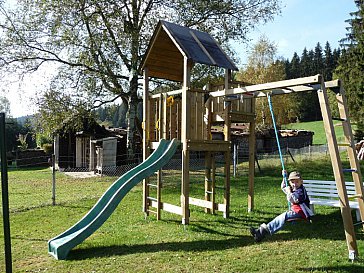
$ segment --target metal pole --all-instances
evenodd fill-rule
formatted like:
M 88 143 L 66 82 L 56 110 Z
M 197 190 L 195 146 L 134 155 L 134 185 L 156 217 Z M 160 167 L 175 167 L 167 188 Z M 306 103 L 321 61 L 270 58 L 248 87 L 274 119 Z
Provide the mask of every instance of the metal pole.
M 6 146 L 5 123 L 5 114 L 0 112 L 0 140 L 1 162 L 1 177 L 2 195 L 3 217 L 4 234 L 5 250 L 5 256 L 6 272 L 11 273 L 12 271 L 11 243 L 10 231 L 9 210 L 8 187 L 7 163 L 6 152 Z
M 52 204 L 53 206 L 56 205 L 56 178 L 55 161 L 55 154 L 52 154 Z

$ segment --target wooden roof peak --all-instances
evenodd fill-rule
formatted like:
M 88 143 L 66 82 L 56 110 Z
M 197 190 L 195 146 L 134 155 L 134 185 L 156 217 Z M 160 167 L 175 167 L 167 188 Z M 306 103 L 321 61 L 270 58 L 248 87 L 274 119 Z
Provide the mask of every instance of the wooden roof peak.
M 239 70 L 210 34 L 172 23 L 166 21 L 160 20 L 153 34 L 146 52 L 140 66 L 140 71 L 147 67 L 149 76 L 177 81 L 182 81 L 183 77 L 183 71 L 184 57 L 190 59 L 193 63 L 197 63 L 220 67 L 233 70 Z

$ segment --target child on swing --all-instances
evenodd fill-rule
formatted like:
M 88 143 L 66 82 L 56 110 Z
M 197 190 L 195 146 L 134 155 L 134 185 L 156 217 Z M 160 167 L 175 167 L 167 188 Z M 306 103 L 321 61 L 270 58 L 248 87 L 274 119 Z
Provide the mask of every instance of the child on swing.
M 287 199 L 290 204 L 290 210 L 284 212 L 276 217 L 271 221 L 267 224 L 264 223 L 260 225 L 260 227 L 256 229 L 251 226 L 250 231 L 256 242 L 260 242 L 267 234 L 272 235 L 284 227 L 285 222 L 294 220 L 301 219 L 309 220 L 313 213 L 309 208 L 310 201 L 305 188 L 303 185 L 303 181 L 300 172 L 294 171 L 289 174 L 288 180 L 289 182 L 289 186 L 286 186 L 284 178 L 282 182 L 281 188 L 286 195 Z M 284 169 L 282 172 L 283 177 L 287 177 L 287 173 Z

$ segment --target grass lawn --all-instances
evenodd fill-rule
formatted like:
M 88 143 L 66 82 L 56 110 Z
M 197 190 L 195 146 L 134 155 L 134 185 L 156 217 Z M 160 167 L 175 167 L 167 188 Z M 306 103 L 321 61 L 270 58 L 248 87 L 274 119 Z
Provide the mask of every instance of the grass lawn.
M 314 133 L 313 140 L 313 144 L 321 145 L 322 144 L 326 144 L 327 142 L 324 128 L 323 121 L 313 121 L 311 122 L 293 123 L 286 125 L 282 126 L 282 128 L 287 129 L 291 129 L 304 130 L 313 131 Z M 342 126 L 335 126 L 335 133 L 338 140 L 339 141 L 344 139 L 343 129 Z M 334 125 L 342 123 L 339 121 L 334 121 Z
M 313 224 L 304 223 L 288 224 L 284 230 L 260 243 L 254 243 L 249 233 L 248 228 L 270 220 L 274 216 L 285 210 L 287 205 L 283 194 L 280 190 L 280 163 L 273 160 L 260 161 L 262 172 L 257 173 L 255 183 L 255 211 L 247 214 L 247 189 L 248 177 L 245 163 L 239 166 L 238 176 L 231 181 L 231 217 L 225 220 L 219 212 L 216 216 L 204 214 L 203 209 L 191 206 L 191 224 L 185 227 L 180 222 L 180 217 L 166 212 L 162 212 L 162 221 L 156 221 L 153 215 L 145 219 L 142 211 L 142 188 L 140 184 L 131 191 L 122 201 L 116 210 L 103 226 L 81 244 L 71 251 L 68 260 L 58 261 L 47 253 L 47 241 L 65 230 L 75 223 L 91 208 L 106 189 L 116 179 L 112 177 L 102 177 L 82 179 L 76 179 L 57 173 L 57 205 L 52 207 L 51 194 L 52 177 L 49 169 L 17 170 L 9 170 L 9 189 L 13 268 L 13 272 L 175 272 L 344 272 L 364 272 L 364 263 L 360 261 L 354 263 L 348 262 L 348 254 L 341 216 L 338 209 L 317 206 L 315 219 Z M 288 163 L 287 169 L 299 168 L 306 179 L 332 179 L 331 165 L 327 157 L 309 161 L 303 159 L 298 163 Z M 179 203 L 180 179 L 177 175 L 166 175 L 162 199 Z M 203 197 L 203 176 L 193 177 L 191 184 L 191 191 L 194 197 Z M 364 256 L 364 237 L 363 232 L 358 225 L 356 232 L 360 255 Z M 3 254 L 0 263 L 0 272 L 5 272 Z M 0 245 L 3 250 L 3 238 Z

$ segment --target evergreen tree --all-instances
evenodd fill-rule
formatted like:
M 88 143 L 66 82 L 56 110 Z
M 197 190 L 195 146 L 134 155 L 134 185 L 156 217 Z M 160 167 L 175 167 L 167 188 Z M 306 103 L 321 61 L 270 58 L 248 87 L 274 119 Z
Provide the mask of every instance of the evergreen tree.
M 120 110 L 119 112 L 120 107 L 118 106 L 113 107 L 114 111 L 113 112 L 113 127 L 120 127 L 119 121 L 120 119 Z
M 338 62 L 338 61 L 342 53 L 342 51 L 339 47 L 338 49 L 334 49 L 333 52 L 333 65 L 334 69 L 332 70 L 335 70 L 336 66 L 337 68 Z
M 99 107 L 97 110 L 97 114 L 98 118 L 101 122 L 105 121 L 106 117 L 106 112 L 104 107 Z
M 122 127 L 126 128 L 127 124 L 126 119 L 127 109 L 127 105 L 123 103 L 120 106 L 120 114 L 119 121 L 120 127 Z M 139 116 L 142 115 L 143 109 L 138 108 L 138 116 L 139 120 L 141 120 L 143 119 Z
M 338 77 L 342 79 L 345 88 L 349 110 L 351 118 L 357 123 L 358 129 L 355 136 L 359 139 L 364 138 L 364 79 L 363 75 L 364 67 L 364 0 L 354 0 L 358 10 L 355 12 L 350 13 L 351 18 L 347 21 L 351 27 L 347 28 L 349 32 L 344 39 L 341 40 L 341 45 L 345 48 L 345 52 L 339 57 L 339 64 L 335 72 Z
M 326 42 L 324 53 L 325 54 L 324 61 L 324 72 L 323 74 L 325 81 L 332 80 L 332 75 L 334 68 L 334 60 L 333 56 L 329 42 Z
M 323 57 L 322 48 L 319 42 L 318 42 L 314 50 L 314 57 L 313 61 L 315 74 L 324 74 L 324 61 Z
M 310 64 L 309 73 L 311 75 L 317 74 L 316 69 L 315 71 L 314 56 L 315 54 L 312 48 L 310 51 L 309 49 L 308 55 L 310 60 Z
M 289 59 L 286 59 L 284 62 L 284 67 L 286 78 L 286 79 L 290 79 L 292 78 L 291 73 L 290 65 L 291 66 Z
M 295 78 L 301 77 L 300 76 L 300 59 L 297 53 L 295 51 L 294 53 L 291 61 L 290 68 L 290 79 Z
M 306 46 L 303 51 L 301 56 L 300 69 L 300 77 L 304 77 L 312 75 L 311 74 L 310 69 L 311 64 L 311 60 L 309 58 L 308 52 L 306 48 Z

